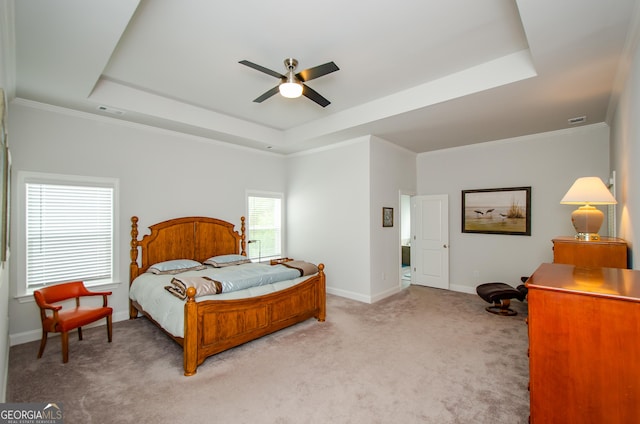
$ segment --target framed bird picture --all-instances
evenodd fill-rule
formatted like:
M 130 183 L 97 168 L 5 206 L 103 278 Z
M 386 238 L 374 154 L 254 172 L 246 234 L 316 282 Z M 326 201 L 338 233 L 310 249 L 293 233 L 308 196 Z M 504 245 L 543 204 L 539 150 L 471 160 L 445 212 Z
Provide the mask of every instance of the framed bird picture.
M 520 235 L 531 236 L 531 187 L 515 187 L 509 188 L 462 190 L 462 233 L 474 233 Z

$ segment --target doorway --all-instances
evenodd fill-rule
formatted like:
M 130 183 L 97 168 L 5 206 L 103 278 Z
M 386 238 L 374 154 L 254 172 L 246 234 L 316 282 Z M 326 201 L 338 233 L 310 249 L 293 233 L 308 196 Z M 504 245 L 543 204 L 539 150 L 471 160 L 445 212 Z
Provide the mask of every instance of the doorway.
M 402 288 L 408 287 L 411 283 L 411 195 L 400 193 L 400 256 L 401 254 L 400 280 Z

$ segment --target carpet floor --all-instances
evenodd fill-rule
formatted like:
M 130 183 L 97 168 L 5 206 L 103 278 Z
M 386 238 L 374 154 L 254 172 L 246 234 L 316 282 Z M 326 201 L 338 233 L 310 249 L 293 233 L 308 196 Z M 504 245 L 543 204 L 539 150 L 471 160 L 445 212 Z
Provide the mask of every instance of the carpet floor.
M 104 326 L 85 329 L 83 341 L 78 341 L 75 333 L 70 336 L 69 363 L 62 364 L 59 337 L 50 337 L 43 358 L 36 359 L 39 341 L 10 347 L 7 402 L 56 402 L 63 405 L 64 424 L 153 423 L 377 423 L 455 423 L 466 424 L 527 423 L 529 412 L 526 303 L 512 302 L 519 315 L 511 317 L 496 316 L 485 311 L 486 302 L 474 295 L 412 285 L 396 295 L 371 305 L 331 295 L 327 295 L 327 320 L 323 324 L 312 319 L 209 358 L 200 366 L 195 376 L 183 377 L 181 348 L 145 318 L 114 323 L 112 343 L 108 343 Z

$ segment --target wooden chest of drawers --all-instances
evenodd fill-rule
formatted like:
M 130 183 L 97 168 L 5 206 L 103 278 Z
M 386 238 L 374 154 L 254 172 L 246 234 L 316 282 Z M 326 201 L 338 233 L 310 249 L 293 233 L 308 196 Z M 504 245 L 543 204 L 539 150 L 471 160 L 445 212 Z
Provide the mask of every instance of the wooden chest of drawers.
M 542 264 L 527 281 L 529 314 L 528 318 L 529 342 L 531 424 L 571 423 L 582 424 L 623 424 L 640 422 L 640 316 L 640 271 L 611 268 L 586 268 L 560 264 Z
M 558 237 L 553 239 L 553 245 L 554 263 L 571 264 L 579 266 L 592 267 L 600 267 L 627 268 L 627 253 L 628 247 L 626 241 L 619 238 L 603 237 L 597 241 L 585 241 L 566 236 L 567 237 Z

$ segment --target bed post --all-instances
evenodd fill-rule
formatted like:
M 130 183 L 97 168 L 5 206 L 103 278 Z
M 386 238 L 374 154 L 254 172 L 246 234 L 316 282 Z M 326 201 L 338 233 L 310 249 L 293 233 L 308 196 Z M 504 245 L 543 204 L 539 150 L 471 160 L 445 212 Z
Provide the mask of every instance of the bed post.
M 187 298 L 184 309 L 184 334 L 183 347 L 184 369 L 184 376 L 191 376 L 196 373 L 198 352 L 198 338 L 197 334 L 198 330 L 197 307 L 195 300 L 196 289 L 193 287 L 189 287 L 186 292 Z
M 130 256 L 131 261 L 130 266 L 130 277 L 129 286 L 133 281 L 137 277 L 139 273 L 139 269 L 137 260 L 138 254 L 138 225 L 137 227 L 138 217 L 136 216 L 132 216 L 131 221 L 131 240 L 130 247 L 131 245 Z M 129 299 L 129 305 L 130 319 L 133 319 L 137 317 L 138 313 L 137 309 L 133 305 L 131 299 Z
M 326 318 L 326 279 L 324 271 L 325 265 L 321 263 L 317 265 L 320 279 L 318 290 L 319 312 L 317 317 L 317 321 L 324 322 Z
M 246 250 L 246 245 L 245 222 L 246 218 L 243 216 L 241 216 L 241 255 L 245 256 L 247 255 Z

